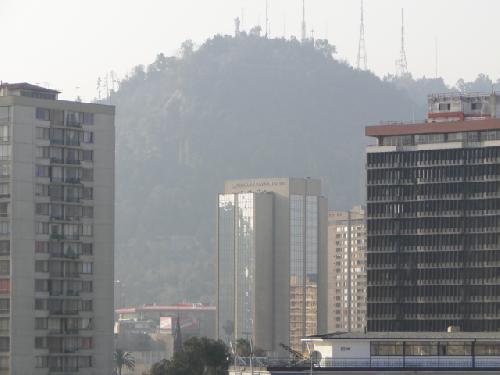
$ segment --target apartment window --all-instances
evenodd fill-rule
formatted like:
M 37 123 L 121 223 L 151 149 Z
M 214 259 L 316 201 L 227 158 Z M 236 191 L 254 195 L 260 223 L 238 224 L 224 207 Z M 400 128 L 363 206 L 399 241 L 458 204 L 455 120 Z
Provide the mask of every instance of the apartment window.
M 0 163 L 0 178 L 10 177 L 10 167 L 9 163 Z
M 92 281 L 83 281 L 82 284 L 82 292 L 91 293 L 93 290 L 93 286 Z
M 83 262 L 82 265 L 82 273 L 87 274 L 92 274 L 92 272 L 93 264 L 90 262 Z
M 82 303 L 82 311 L 93 311 L 93 301 L 91 300 L 83 300 Z
M 82 181 L 93 181 L 93 169 L 83 169 L 82 172 Z
M 83 217 L 88 218 L 93 218 L 94 216 L 94 212 L 93 207 L 89 207 L 85 206 L 84 208 L 83 206 Z
M 0 279 L 0 293 L 4 293 L 3 294 L 11 292 L 10 291 L 10 279 Z
M 9 203 L 7 202 L 2 202 L 4 203 L 0 203 L 0 217 L 8 217 L 9 215 Z
M 36 168 L 36 176 L 39 177 L 49 177 L 49 167 L 47 166 L 43 166 L 37 165 Z
M 477 111 L 482 110 L 483 106 L 483 103 L 479 102 L 475 102 L 477 103 L 471 103 L 471 108 L 473 111 Z
M 51 128 L 50 131 L 50 138 L 51 144 L 56 144 L 63 145 L 64 143 L 64 131 L 61 129 L 57 129 Z
M 10 145 L 0 144 L 0 160 L 10 160 L 11 151 L 11 147 Z
M 47 253 L 48 251 L 48 242 L 39 241 L 35 241 L 35 253 Z
M 1 125 L 0 128 L 0 142 L 8 142 L 9 138 L 9 127 L 6 125 Z
M 94 125 L 94 113 L 88 113 L 84 112 L 83 115 L 83 124 L 86 125 Z
M 48 329 L 48 319 L 46 318 L 35 318 L 35 329 L 40 330 Z
M 35 272 L 40 272 L 45 273 L 43 272 L 48 272 L 48 262 L 43 260 L 36 260 L 35 263 Z M 36 280 L 36 285 L 45 285 L 42 283 L 47 281 L 45 280 Z M 40 289 L 36 290 L 39 291 L 45 291 L 47 287 L 46 288 L 46 283 L 45 286 Z
M 35 310 L 46 310 L 47 308 L 47 301 L 44 299 L 35 299 Z
M 8 337 L 0 337 L 0 352 L 8 352 L 10 348 L 10 338 Z
M 35 337 L 35 349 L 42 349 L 47 348 L 47 338 L 45 337 Z M 39 329 L 41 329 L 40 327 Z
M 4 314 L 9 312 L 10 310 L 10 299 L 0 299 L 0 313 Z
M 70 130 L 66 130 L 65 135 L 65 144 L 67 145 L 71 145 L 76 146 L 80 145 L 80 134 L 82 134 L 78 131 Z
M 95 143 L 94 142 L 94 134 L 95 133 L 86 131 L 83 136 L 83 142 L 89 144 Z
M 63 211 L 64 211 L 63 207 L 65 207 L 61 204 L 51 204 L 50 207 L 50 212 L 51 218 L 62 220 L 64 219 L 64 216 Z
M 42 140 L 49 140 L 50 138 L 50 129 L 48 128 L 37 127 L 36 130 L 36 138 Z
M 86 161 L 92 161 L 93 159 L 93 151 L 91 150 L 83 150 L 82 157 L 83 160 Z
M 47 368 L 48 366 L 48 357 L 41 356 L 37 356 L 36 359 L 36 367 L 39 368 Z
M 10 233 L 10 223 L 8 222 L 0 222 L 0 235 L 6 235 Z
M 47 203 L 38 203 L 36 204 L 35 213 L 38 215 L 49 215 L 49 204 Z
M 0 260 L 0 275 L 4 276 L 8 276 L 10 273 L 10 261 L 8 260 Z
M 55 167 L 51 167 L 51 171 L 50 176 L 52 181 L 63 181 L 63 167 L 59 166 L 53 166 Z
M 92 236 L 93 234 L 93 226 L 90 224 L 84 224 L 82 227 L 82 232 L 83 236 Z
M 2 255 L 6 255 L 10 254 L 10 241 L 8 240 L 1 240 L 0 243 L 0 256 Z
M 41 108 L 36 108 L 36 115 L 35 113 L 36 119 L 46 121 L 50 121 L 50 111 L 49 109 Z
M 35 189 L 35 195 L 38 196 L 48 196 L 49 194 L 49 185 L 41 184 L 36 184 Z M 7 183 L 6 185 L 8 185 Z
M 51 200 L 62 201 L 64 200 L 64 188 L 63 186 L 59 186 L 55 185 L 57 186 L 50 186 L 48 189 L 48 193 L 50 196 Z
M 39 234 L 49 234 L 49 224 L 46 222 L 37 222 L 36 225 L 36 233 Z
M 82 246 L 82 254 L 87 256 L 91 256 L 93 253 L 93 244 L 89 243 L 83 243 Z
M 83 199 L 88 200 L 93 200 L 93 188 L 89 187 L 84 187 L 83 190 Z
M 83 113 L 80 112 L 68 111 L 66 113 L 66 125 L 69 126 L 77 126 L 81 124 L 83 119 Z
M 9 330 L 9 318 L 5 317 L 1 318 L 0 319 L 0 332 L 4 334 L 8 332 Z

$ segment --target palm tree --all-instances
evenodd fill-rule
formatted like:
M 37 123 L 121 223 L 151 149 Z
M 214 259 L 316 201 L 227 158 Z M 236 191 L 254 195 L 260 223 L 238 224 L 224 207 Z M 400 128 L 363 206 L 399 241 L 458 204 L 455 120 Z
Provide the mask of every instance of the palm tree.
M 122 375 L 122 368 L 124 367 L 130 370 L 134 370 L 135 366 L 135 360 L 131 353 L 125 351 L 121 349 L 116 349 L 114 356 L 115 365 L 118 371 L 118 375 Z

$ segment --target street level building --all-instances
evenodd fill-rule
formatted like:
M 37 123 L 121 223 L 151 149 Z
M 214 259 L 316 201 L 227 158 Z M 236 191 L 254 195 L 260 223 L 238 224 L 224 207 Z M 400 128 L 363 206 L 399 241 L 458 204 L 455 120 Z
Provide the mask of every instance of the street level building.
M 113 273 L 114 251 L 114 107 L 58 100 L 58 92 L 26 83 L 16 84 L 2 83 L 0 87 L 0 374 L 111 374 L 113 370 Z
M 330 211 L 328 215 L 328 332 L 349 332 L 364 331 L 366 324 L 366 237 L 365 211 L 361 206 L 354 206 L 350 211 Z
M 300 338 L 315 332 L 327 332 L 327 202 L 321 195 L 321 185 L 320 180 L 292 178 L 271 178 L 262 179 L 226 181 L 224 194 L 219 195 L 218 205 L 217 260 L 217 333 L 219 338 L 231 343 L 240 338 L 252 340 L 255 347 L 271 353 L 278 353 L 281 343 L 301 352 L 305 350 Z
M 445 331 L 448 326 L 458 326 L 463 331 L 500 331 L 500 102 L 497 94 L 473 95 L 442 94 L 429 96 L 429 118 L 425 123 L 379 125 L 366 127 L 366 135 L 377 139 L 377 144 L 367 148 L 367 219 L 368 331 Z

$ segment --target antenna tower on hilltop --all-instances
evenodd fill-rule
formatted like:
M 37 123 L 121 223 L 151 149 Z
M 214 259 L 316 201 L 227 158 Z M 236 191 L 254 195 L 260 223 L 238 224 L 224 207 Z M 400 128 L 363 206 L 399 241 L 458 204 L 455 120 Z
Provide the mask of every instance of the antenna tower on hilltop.
M 266 18 L 265 23 L 266 21 L 265 30 L 265 36 L 266 38 L 269 36 L 270 32 L 269 14 L 269 0 L 266 0 L 266 9 L 265 14 Z
M 405 45 L 405 37 L 404 16 L 404 9 L 402 9 L 401 12 L 402 21 L 401 32 L 401 44 L 400 59 L 396 61 L 396 70 L 397 70 L 396 74 L 399 76 L 403 76 L 407 74 L 408 74 L 407 60 L 406 56 Z
M 358 48 L 357 61 L 357 68 L 360 69 L 367 70 L 367 55 L 365 39 L 364 18 L 364 7 L 363 0 L 361 0 L 361 9 L 360 28 L 360 32 Z
M 305 41 L 307 37 L 306 20 L 306 19 L 305 0 L 302 0 L 303 4 L 302 17 L 302 34 L 301 32 L 302 41 Z

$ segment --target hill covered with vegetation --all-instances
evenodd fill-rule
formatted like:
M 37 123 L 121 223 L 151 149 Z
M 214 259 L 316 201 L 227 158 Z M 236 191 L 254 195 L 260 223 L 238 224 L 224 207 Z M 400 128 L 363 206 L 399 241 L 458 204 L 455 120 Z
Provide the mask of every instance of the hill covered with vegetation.
M 195 50 L 190 42 L 184 42 L 179 57 L 167 57 L 161 54 L 147 67 L 137 66 L 111 97 L 111 103 L 117 106 L 116 243 L 116 278 L 121 280 L 127 298 L 117 297 L 118 304 L 147 303 L 173 303 L 181 299 L 213 301 L 215 260 L 215 227 L 217 193 L 222 192 L 224 179 L 278 176 L 314 177 L 322 179 L 324 195 L 328 197 L 330 208 L 343 209 L 364 201 L 364 146 L 371 141 L 364 138 L 364 126 L 384 120 L 400 120 L 423 119 L 425 115 L 425 96 L 431 87 L 433 91 L 449 90 L 441 79 L 379 78 L 371 73 L 357 70 L 335 58 L 335 48 L 323 40 L 302 43 L 295 40 L 273 39 L 244 34 L 236 38 L 216 36 Z

